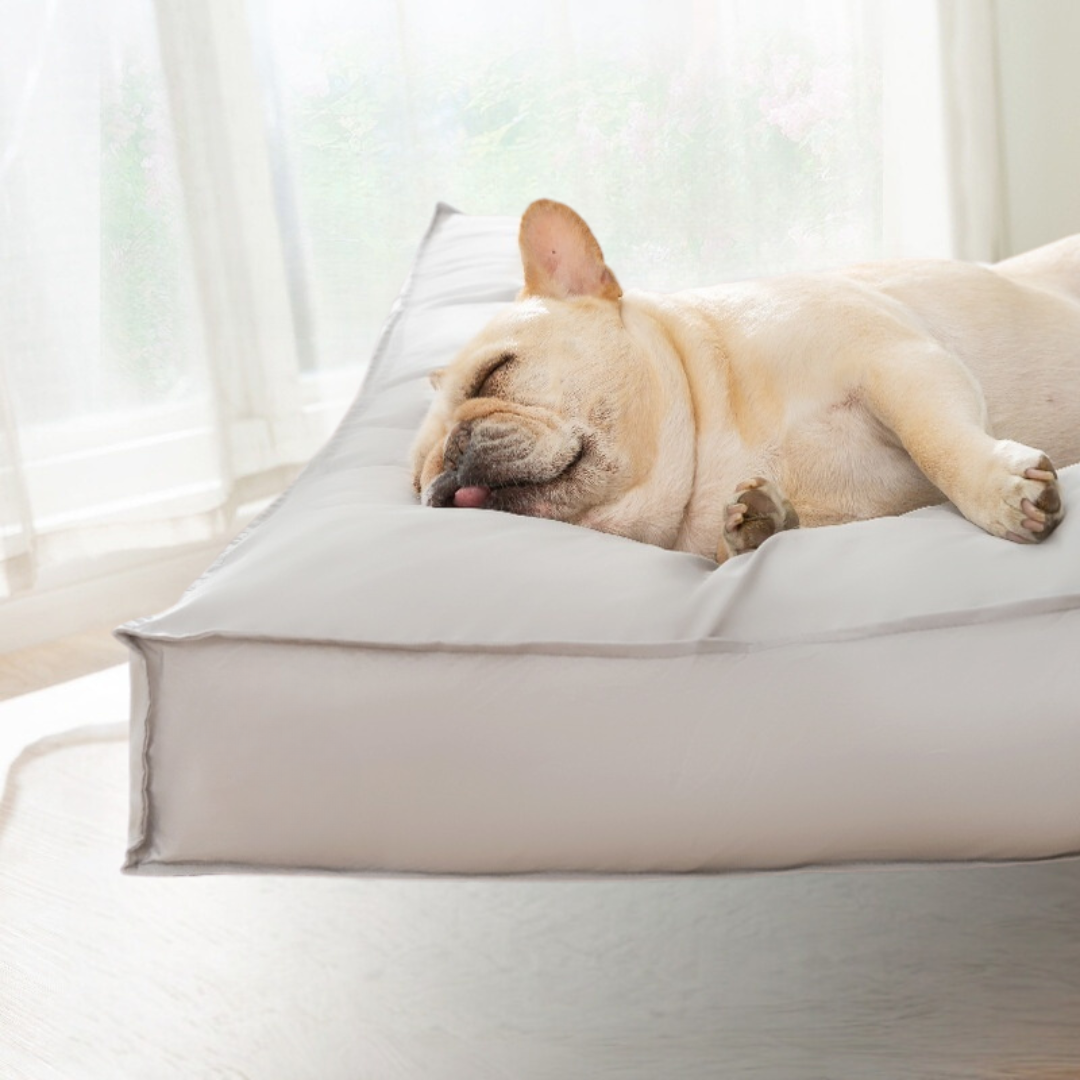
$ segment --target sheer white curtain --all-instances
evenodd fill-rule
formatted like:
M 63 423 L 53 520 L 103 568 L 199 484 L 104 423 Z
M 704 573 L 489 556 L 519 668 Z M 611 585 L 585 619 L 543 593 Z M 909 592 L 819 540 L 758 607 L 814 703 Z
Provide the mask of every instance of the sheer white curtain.
M 587 215 L 624 284 L 661 289 L 900 253 L 996 255 L 1001 242 L 992 0 L 678 0 L 672 3 L 473 0 L 463 7 L 438 0 L 100 0 L 7 0 L 0 64 L 0 650 L 165 604 L 257 504 L 278 492 L 327 435 L 358 384 L 364 363 L 436 200 L 478 213 L 517 213 L 535 196 L 562 198 Z
M 280 491 L 328 433 L 357 382 L 358 362 L 347 380 L 302 371 L 293 326 L 249 25 L 241 3 L 150 3 L 146 0 L 8 0 L 0 51 L 0 649 L 118 619 L 165 604 L 259 504 Z
M 907 0 L 885 4 L 883 11 L 883 203 L 886 252 L 899 255 L 939 255 L 990 262 L 1007 256 L 1005 192 L 998 70 L 998 26 L 995 0 Z

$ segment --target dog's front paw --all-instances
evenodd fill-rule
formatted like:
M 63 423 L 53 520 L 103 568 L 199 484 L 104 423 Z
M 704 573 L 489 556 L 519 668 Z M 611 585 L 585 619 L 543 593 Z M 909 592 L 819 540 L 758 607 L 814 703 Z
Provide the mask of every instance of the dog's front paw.
M 775 485 L 766 479 L 758 477 L 739 484 L 736 488 L 734 501 L 725 507 L 721 550 L 720 555 L 733 556 L 754 550 L 776 532 L 798 527 L 799 521 L 796 511 Z
M 1064 512 L 1056 471 L 1047 455 L 1017 443 L 1003 442 L 998 444 L 997 456 L 1000 465 L 1004 465 L 986 522 L 977 522 L 993 534 L 1020 543 L 1037 543 L 1047 538 L 1062 520 Z

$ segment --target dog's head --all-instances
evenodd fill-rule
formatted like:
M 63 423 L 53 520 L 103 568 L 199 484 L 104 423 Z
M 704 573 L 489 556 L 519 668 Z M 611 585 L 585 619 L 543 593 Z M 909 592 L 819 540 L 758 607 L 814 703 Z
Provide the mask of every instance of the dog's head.
M 414 484 L 424 503 L 436 507 L 479 507 L 576 523 L 667 546 L 673 542 L 690 492 L 693 470 L 693 421 L 686 381 L 676 354 L 657 322 L 626 300 L 591 231 L 574 210 L 544 199 L 531 205 L 523 216 L 519 237 L 526 285 L 515 304 L 498 316 L 445 367 L 431 376 L 437 393 L 413 447 Z

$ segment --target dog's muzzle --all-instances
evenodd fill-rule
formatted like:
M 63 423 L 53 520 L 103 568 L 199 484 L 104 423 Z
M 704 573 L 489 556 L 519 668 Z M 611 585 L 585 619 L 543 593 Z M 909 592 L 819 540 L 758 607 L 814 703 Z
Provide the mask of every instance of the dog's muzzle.
M 557 479 L 580 461 L 584 453 L 585 440 L 581 437 L 552 432 L 538 440 L 520 425 L 490 420 L 482 422 L 462 421 L 450 431 L 444 447 L 444 470 L 429 486 L 422 499 L 426 505 L 437 507 L 500 508 L 500 492 L 507 489 L 533 486 Z
M 435 507 L 446 507 L 450 506 L 476 508 L 487 508 L 491 502 L 492 489 L 485 485 L 461 485 L 457 472 L 444 472 L 432 482 L 423 497 L 424 504 Z

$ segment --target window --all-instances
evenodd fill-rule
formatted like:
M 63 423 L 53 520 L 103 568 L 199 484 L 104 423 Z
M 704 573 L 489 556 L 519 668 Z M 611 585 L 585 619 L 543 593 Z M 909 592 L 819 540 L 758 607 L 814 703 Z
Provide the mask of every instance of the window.
M 881 23 L 878 3 L 820 0 L 813 3 L 736 0 L 665 4 L 611 0 L 587 4 L 474 0 L 463 10 L 436 0 L 354 3 L 343 0 L 260 0 L 250 5 L 263 55 L 278 171 L 295 202 L 292 280 L 301 284 L 312 365 L 348 364 L 369 351 L 435 203 L 442 200 L 471 213 L 518 214 L 535 197 L 556 197 L 580 210 L 595 229 L 624 287 L 681 288 L 760 273 L 833 264 L 880 254 L 882 233 Z

